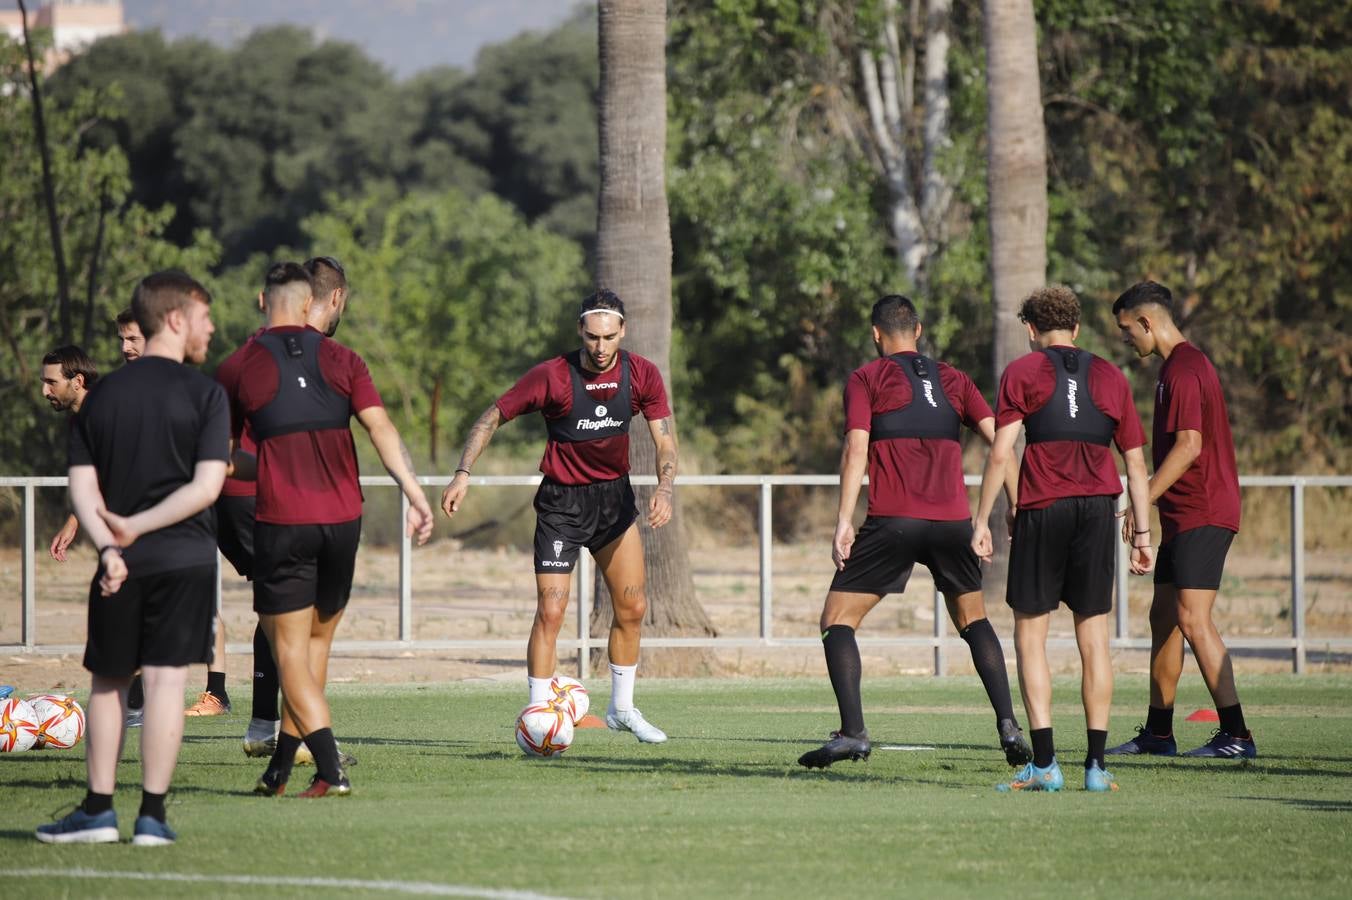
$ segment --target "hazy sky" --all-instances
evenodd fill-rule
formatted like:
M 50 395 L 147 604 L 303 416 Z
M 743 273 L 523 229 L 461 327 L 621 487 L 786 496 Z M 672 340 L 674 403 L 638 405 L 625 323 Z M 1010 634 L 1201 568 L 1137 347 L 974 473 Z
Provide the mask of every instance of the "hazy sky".
M 124 0 L 125 13 L 131 28 L 160 28 L 168 38 L 195 35 L 228 45 L 262 25 L 286 23 L 309 27 L 320 37 L 354 42 L 400 77 L 440 64 L 470 68 L 481 45 L 498 42 L 526 30 L 547 30 L 564 20 L 577 5 L 573 0 Z

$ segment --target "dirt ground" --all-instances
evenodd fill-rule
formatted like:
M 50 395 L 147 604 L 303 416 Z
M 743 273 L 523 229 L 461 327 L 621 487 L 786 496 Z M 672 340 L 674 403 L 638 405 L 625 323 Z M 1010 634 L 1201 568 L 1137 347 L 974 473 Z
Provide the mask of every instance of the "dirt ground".
M 533 578 L 528 551 L 466 549 L 447 539 L 416 550 L 413 560 L 413 638 L 420 640 L 514 640 L 514 645 L 484 651 L 408 651 L 395 644 L 377 652 L 337 651 L 330 672 L 333 681 L 409 682 L 523 678 L 525 643 L 534 611 Z M 1284 638 L 1290 635 L 1290 562 L 1286 547 L 1249 545 L 1241 535 L 1230 555 L 1216 614 L 1223 635 Z M 717 545 L 692 548 L 691 563 L 699 599 L 722 636 L 755 637 L 758 632 L 758 559 L 755 544 Z M 776 637 L 816 638 L 819 610 L 831 572 L 828 539 L 812 543 L 776 544 L 773 559 L 773 632 Z M 1310 672 L 1352 668 L 1352 653 L 1318 651 L 1318 638 L 1352 636 L 1352 560 L 1344 553 L 1321 551 L 1306 556 L 1306 615 Z M 80 545 L 66 564 L 55 563 L 41 550 L 37 568 L 37 636 L 41 645 L 82 645 L 88 583 L 95 566 L 93 550 Z M 338 634 L 339 640 L 395 640 L 398 635 L 398 558 L 394 548 L 362 547 L 352 600 Z M 704 656 L 700 672 L 730 676 L 825 675 L 819 647 L 722 648 Z M 918 567 L 903 597 L 889 596 L 867 619 L 860 638 L 930 635 L 933 627 L 932 583 L 926 571 Z M 250 643 L 255 621 L 248 584 L 226 565 L 223 580 L 223 616 L 229 645 L 227 668 L 229 683 L 243 687 L 250 677 Z M 49 655 L 9 651 L 0 651 L 0 681 L 35 690 L 80 686 L 87 682 L 77 654 Z M 0 647 L 20 642 L 21 591 L 19 551 L 0 549 Z M 927 674 L 933 670 L 931 649 L 863 646 L 866 675 Z M 1236 651 L 1235 664 L 1240 671 L 1290 671 L 1290 652 Z M 1129 634 L 1148 636 L 1149 578 L 1131 579 Z M 1117 672 L 1146 672 L 1147 654 L 1142 651 L 1116 651 Z M 998 600 L 989 604 L 991 621 L 1004 639 L 1013 636 L 1009 610 Z M 947 672 L 970 675 L 972 669 L 961 644 L 947 652 Z M 1072 649 L 1053 653 L 1056 669 L 1076 672 L 1079 663 Z M 1053 636 L 1072 637 L 1070 616 L 1063 609 L 1053 622 Z M 560 670 L 574 671 L 566 656 Z

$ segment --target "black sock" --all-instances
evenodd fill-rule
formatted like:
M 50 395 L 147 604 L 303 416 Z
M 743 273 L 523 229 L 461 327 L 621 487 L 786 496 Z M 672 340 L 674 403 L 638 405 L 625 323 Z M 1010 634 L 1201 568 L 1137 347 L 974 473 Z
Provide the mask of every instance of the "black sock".
M 1088 750 L 1084 765 L 1086 769 L 1095 764 L 1100 768 L 1106 768 L 1104 758 L 1108 731 L 1104 730 L 1087 729 Z
M 973 663 L 982 682 L 997 718 L 997 726 L 1000 720 L 1016 721 L 1013 709 L 1005 660 L 999 639 L 989 621 L 985 618 L 972 622 L 958 633 L 969 646 Z
M 208 671 L 207 686 L 206 690 L 213 695 L 224 702 L 228 702 L 228 696 L 225 683 L 225 672 L 220 672 Z
M 280 717 L 278 701 L 279 681 L 278 671 L 267 638 L 260 625 L 255 629 L 253 645 L 252 718 L 276 722 Z
M 1151 705 L 1148 709 L 1146 724 L 1147 732 L 1158 737 L 1166 737 L 1172 734 L 1173 707 L 1165 708 L 1158 708 Z
M 144 707 L 144 694 L 142 676 L 138 672 L 133 678 L 128 691 L 128 709 L 139 710 Z
M 314 757 L 316 768 L 320 778 L 331 785 L 340 782 L 342 773 L 336 741 L 331 728 L 323 728 L 306 735 L 304 741 Z
M 1241 704 L 1237 703 L 1232 706 L 1217 709 L 1219 720 L 1220 730 L 1234 737 L 1243 738 L 1248 736 L 1248 732 L 1243 715 Z
M 88 791 L 82 804 L 82 808 L 84 812 L 90 815 L 96 815 L 108 811 L 112 809 L 112 794 L 102 794 Z
M 268 771 L 280 776 L 276 779 L 283 784 L 289 780 L 296 753 L 302 742 L 300 737 L 282 731 L 278 735 L 276 747 L 268 766 Z
M 166 793 L 156 794 L 143 790 L 141 805 L 137 816 L 149 816 L 162 823 L 166 821 L 165 802 Z
M 862 737 L 865 732 L 860 692 L 861 662 L 853 628 L 842 625 L 833 625 L 823 633 L 822 638 L 829 676 L 837 699 L 841 721 L 840 733 L 853 737 Z
M 1039 768 L 1045 768 L 1053 762 L 1055 754 L 1054 750 L 1053 729 L 1050 727 L 1041 729 L 1034 729 L 1029 732 L 1034 752 L 1033 764 Z

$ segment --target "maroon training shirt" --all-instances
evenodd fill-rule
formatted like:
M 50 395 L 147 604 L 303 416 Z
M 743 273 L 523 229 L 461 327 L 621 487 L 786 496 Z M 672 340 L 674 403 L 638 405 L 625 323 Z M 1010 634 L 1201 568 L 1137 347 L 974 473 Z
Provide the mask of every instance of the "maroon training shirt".
M 901 516 L 940 521 L 967 520 L 971 514 L 963 478 L 961 444 L 950 440 L 930 438 L 896 438 L 871 442 L 869 449 L 868 515 L 873 516 Z M 854 371 L 848 381 L 844 392 L 845 430 L 870 431 L 872 416 L 908 406 L 912 398 L 911 382 L 893 360 L 881 357 Z M 938 363 L 939 380 L 946 396 L 966 427 L 975 429 L 981 420 L 994 414 L 968 375 L 945 363 Z
M 1176 442 L 1176 432 L 1186 430 L 1198 431 L 1202 436 L 1201 454 L 1182 475 L 1157 501 L 1163 530 L 1163 543 L 1183 531 L 1202 526 L 1216 526 L 1235 532 L 1239 531 L 1241 506 L 1235 450 L 1224 398 L 1217 374 L 1209 359 L 1195 346 L 1185 342 L 1176 346 L 1162 366 L 1157 386 L 1153 427 L 1153 463 L 1156 471 Z
M 349 427 L 284 434 L 259 443 L 256 520 L 276 524 L 336 524 L 358 518 L 363 510 L 355 445 Z M 248 417 L 272 401 L 278 389 L 278 368 L 269 350 L 251 341 L 226 360 L 216 373 L 230 398 L 233 436 L 238 440 Z M 364 361 L 353 351 L 326 337 L 319 345 L 320 370 L 330 389 L 349 398 L 353 413 L 382 404 Z M 283 326 L 266 330 L 279 333 L 304 331 L 310 326 Z
M 246 344 L 221 363 L 218 367 L 215 377 L 218 383 L 225 385 L 238 381 L 239 376 L 238 367 L 244 349 L 251 345 L 255 337 L 264 330 L 260 329 L 250 336 Z M 244 480 L 228 477 L 223 484 L 222 496 L 251 497 L 256 495 L 257 483 L 252 480 Z M 237 448 L 245 453 L 256 454 L 257 448 L 251 429 L 246 423 L 243 431 L 237 440 Z M 227 386 L 227 395 L 231 393 Z
M 548 441 L 539 469 L 548 478 L 557 483 L 571 485 L 590 484 L 619 478 L 629 473 L 629 436 L 624 434 L 592 441 L 570 442 Z M 536 365 L 497 400 L 496 405 L 504 422 L 533 411 L 540 411 L 546 419 L 564 418 L 571 413 L 573 391 L 569 365 L 562 355 Z M 647 420 L 659 420 L 671 416 L 671 410 L 658 368 L 643 357 L 629 352 L 631 415 L 642 413 Z M 616 364 L 604 373 L 581 372 L 583 384 L 614 384 L 587 392 L 599 402 L 611 399 L 619 390 L 620 368 L 617 354 Z
M 1122 493 L 1120 477 L 1110 448 L 1081 441 L 1048 441 L 1027 444 L 1020 469 L 1018 506 L 1022 509 L 1044 508 L 1058 499 L 1079 496 L 1117 496 Z M 1049 401 L 1056 385 L 1055 367 L 1044 352 L 1032 352 L 1012 362 L 1002 374 L 996 414 L 997 428 L 1022 420 L 1040 409 Z M 1133 402 L 1127 380 L 1116 366 L 1098 357 L 1093 357 L 1090 370 L 1091 396 L 1095 406 L 1116 423 L 1113 439 L 1119 451 L 1124 452 L 1146 445 L 1143 428 Z

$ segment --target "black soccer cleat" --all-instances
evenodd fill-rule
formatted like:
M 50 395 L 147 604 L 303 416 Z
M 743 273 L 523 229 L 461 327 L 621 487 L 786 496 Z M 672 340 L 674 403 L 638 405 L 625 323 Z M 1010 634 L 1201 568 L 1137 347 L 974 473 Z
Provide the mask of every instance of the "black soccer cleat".
M 265 796 L 281 796 L 285 793 L 287 782 L 283 774 L 269 767 L 259 779 L 254 788 L 254 793 Z
M 1033 759 L 1032 749 L 1016 721 L 1009 719 L 1004 719 L 999 722 L 999 729 L 1000 745 L 1009 766 L 1018 767 L 1030 763 Z
M 1157 736 L 1148 731 L 1145 726 L 1138 725 L 1136 736 L 1122 744 L 1109 748 L 1105 751 L 1105 755 L 1150 755 L 1171 757 L 1177 755 L 1177 744 L 1173 735 Z
M 800 765 L 809 768 L 826 768 L 836 762 L 844 760 L 867 760 L 871 752 L 871 746 L 866 730 L 861 737 L 851 737 L 838 731 L 831 734 L 831 739 L 821 747 L 803 754 L 798 761 Z
M 1202 746 L 1186 752 L 1182 755 L 1188 757 L 1239 759 L 1253 759 L 1257 757 L 1256 745 L 1251 733 L 1241 737 L 1231 735 L 1217 728 L 1210 740 Z

